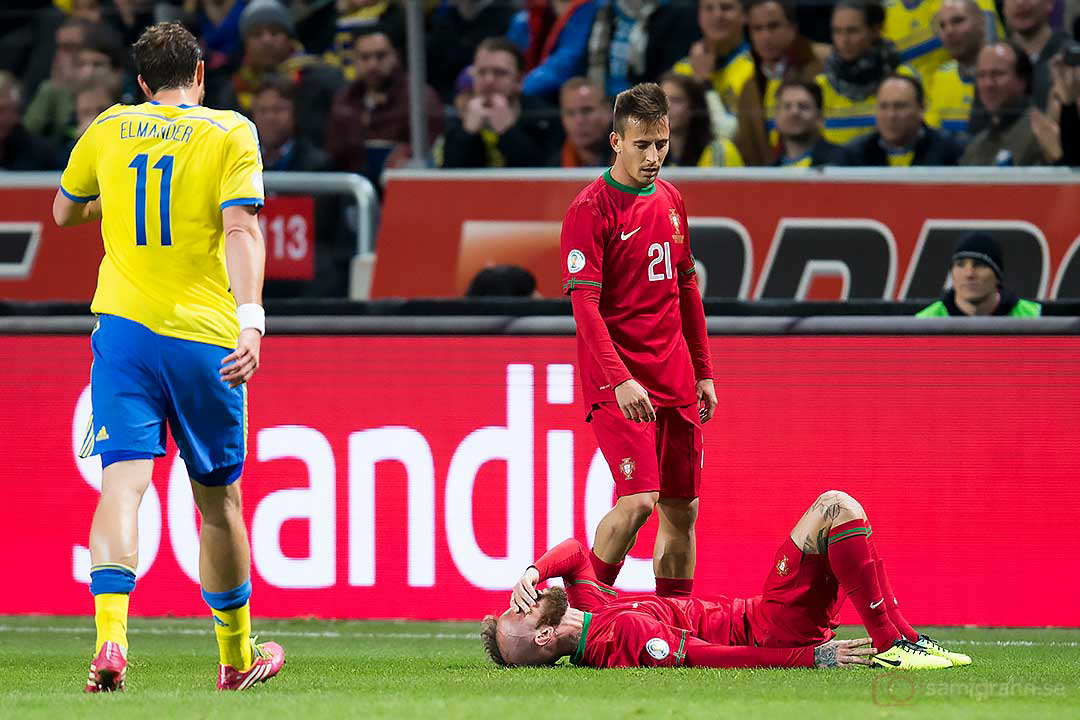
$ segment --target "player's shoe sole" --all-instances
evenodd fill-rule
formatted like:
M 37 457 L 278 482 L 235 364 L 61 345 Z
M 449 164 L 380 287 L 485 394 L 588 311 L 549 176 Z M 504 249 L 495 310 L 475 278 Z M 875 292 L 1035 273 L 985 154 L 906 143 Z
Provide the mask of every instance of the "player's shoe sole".
M 952 666 L 963 666 L 970 665 L 972 661 L 969 655 L 952 651 L 945 648 L 936 641 L 925 635 L 920 634 L 915 644 L 930 653 L 949 660 Z
M 84 691 L 88 693 L 123 691 L 125 687 L 126 667 L 126 654 L 122 646 L 114 642 L 105 642 L 90 664 L 88 679 Z
M 917 670 L 930 669 L 939 669 L 951 667 L 952 663 L 948 659 L 932 653 L 916 644 L 904 639 L 899 639 L 887 650 L 871 657 L 871 666 L 887 669 Z
M 244 671 L 239 671 L 228 665 L 219 664 L 217 690 L 245 690 L 259 683 L 264 682 L 277 675 L 283 667 L 285 660 L 284 649 L 278 644 L 272 641 L 256 645 L 254 637 L 251 639 L 254 661 L 251 667 Z

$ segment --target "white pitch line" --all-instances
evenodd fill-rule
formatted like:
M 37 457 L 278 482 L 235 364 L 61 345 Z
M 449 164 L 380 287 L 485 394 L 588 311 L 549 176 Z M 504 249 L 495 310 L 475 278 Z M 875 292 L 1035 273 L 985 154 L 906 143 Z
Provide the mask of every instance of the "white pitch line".
M 317 632 L 267 629 L 264 634 L 279 637 L 332 638 L 406 639 L 465 640 L 476 640 L 480 633 L 418 633 L 396 632 L 355 632 L 323 631 Z M 0 625 L 0 632 L 27 633 L 90 634 L 95 632 L 94 626 L 82 627 L 73 627 L 55 626 L 51 627 L 37 626 L 24 627 Z M 185 627 L 163 628 L 128 628 L 128 634 L 167 635 L 206 635 L 212 633 L 212 627 L 208 622 L 206 630 Z
M 374 632 L 273 630 L 268 628 L 265 634 L 284 637 L 321 638 L 414 639 L 457 640 L 475 640 L 479 633 L 433 633 L 411 632 Z M 946 639 L 944 644 L 953 645 L 1004 647 L 1014 646 L 1035 647 L 1080 647 L 1080 641 L 1040 641 L 1019 639 L 1011 640 L 984 640 Z M 92 624 L 85 627 L 63 626 L 20 626 L 0 625 L 0 632 L 25 633 L 88 634 L 96 632 Z M 208 627 L 204 629 L 185 627 L 137 627 L 128 629 L 128 634 L 165 635 L 205 635 L 213 631 L 208 622 Z

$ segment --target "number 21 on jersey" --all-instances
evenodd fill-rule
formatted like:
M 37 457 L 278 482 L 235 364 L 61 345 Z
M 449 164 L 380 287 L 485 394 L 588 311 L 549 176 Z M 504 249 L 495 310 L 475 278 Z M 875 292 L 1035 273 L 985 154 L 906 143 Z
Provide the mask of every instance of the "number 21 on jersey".
M 152 167 L 160 171 L 159 202 L 160 243 L 163 246 L 171 246 L 170 206 L 171 186 L 174 156 L 164 154 Z M 131 162 L 128 167 L 136 170 L 135 216 L 136 238 L 136 245 L 143 246 L 147 244 L 146 229 L 146 188 L 148 172 L 149 156 L 145 153 L 139 153 Z
M 649 281 L 659 281 L 672 278 L 672 268 L 670 242 L 665 242 L 661 245 L 660 243 L 652 243 L 648 249 L 648 253 L 650 261 L 648 269 L 648 277 Z

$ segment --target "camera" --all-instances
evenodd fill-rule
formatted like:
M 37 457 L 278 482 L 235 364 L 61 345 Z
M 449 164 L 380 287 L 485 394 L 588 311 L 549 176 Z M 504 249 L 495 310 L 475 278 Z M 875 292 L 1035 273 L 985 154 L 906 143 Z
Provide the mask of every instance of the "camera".
M 1072 42 L 1066 46 L 1064 53 L 1064 61 L 1067 66 L 1080 66 L 1080 43 Z

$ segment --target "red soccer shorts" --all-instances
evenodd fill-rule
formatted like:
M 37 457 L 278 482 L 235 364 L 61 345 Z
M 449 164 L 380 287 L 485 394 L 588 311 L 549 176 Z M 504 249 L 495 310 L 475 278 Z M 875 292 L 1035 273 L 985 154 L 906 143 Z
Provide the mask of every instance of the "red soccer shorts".
M 658 492 L 662 498 L 696 498 L 699 494 L 702 465 L 702 434 L 697 404 L 680 407 L 657 407 L 655 422 L 638 423 L 625 419 L 616 402 L 595 404 L 588 417 L 600 449 L 608 464 L 615 482 L 616 495 L 620 497 L 645 492 Z
M 827 554 L 803 554 L 789 536 L 777 551 L 765 581 L 762 597 L 748 601 L 748 616 L 757 645 L 768 647 L 790 647 L 819 644 L 831 639 L 838 624 L 838 612 L 845 598 L 829 565 Z

